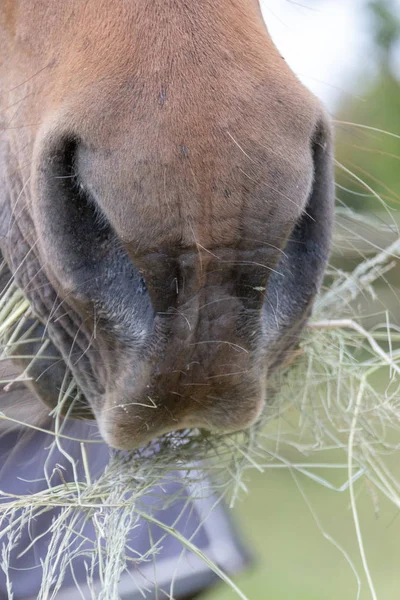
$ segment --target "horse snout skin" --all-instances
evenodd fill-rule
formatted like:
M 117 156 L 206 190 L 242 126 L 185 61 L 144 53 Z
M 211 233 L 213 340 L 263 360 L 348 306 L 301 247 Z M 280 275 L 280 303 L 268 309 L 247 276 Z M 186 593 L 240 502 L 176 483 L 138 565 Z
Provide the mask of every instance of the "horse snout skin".
M 193 427 L 232 432 L 256 421 L 267 397 L 270 377 L 296 343 L 322 281 L 330 250 L 334 192 L 331 124 L 322 106 L 294 76 L 272 43 L 255 0 L 181 3 L 125 1 L 101 2 L 72 0 L 56 10 L 51 0 L 38 0 L 32 10 L 27 2 L 14 33 L 0 20 L 3 62 L 0 73 L 8 104 L 0 98 L 0 115 L 9 116 L 12 127 L 4 126 L 0 156 L 1 252 L 18 284 L 23 288 L 62 362 L 52 370 L 57 380 L 44 391 L 40 377 L 29 384 L 47 405 L 56 406 L 63 368 L 69 369 L 83 394 L 77 413 L 96 417 L 104 439 L 111 445 L 129 450 L 169 430 Z M 57 13 L 50 28 L 41 28 L 41 18 Z

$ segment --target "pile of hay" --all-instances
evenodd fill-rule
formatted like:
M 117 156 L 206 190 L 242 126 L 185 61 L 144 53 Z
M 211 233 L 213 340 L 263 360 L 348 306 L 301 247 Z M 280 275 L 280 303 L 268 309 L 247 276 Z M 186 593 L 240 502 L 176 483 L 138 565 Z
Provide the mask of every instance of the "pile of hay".
M 7 574 L 11 548 L 28 522 L 45 511 L 59 506 L 60 512 L 52 527 L 53 541 L 43 562 L 43 583 L 39 598 L 50 598 L 61 585 L 63 575 L 80 547 L 70 543 L 80 535 L 79 525 L 83 516 L 94 524 L 98 541 L 85 554 L 88 564 L 88 583 L 91 579 L 91 566 L 99 563 L 103 589 L 99 598 L 118 599 L 118 580 L 126 567 L 126 539 L 140 518 L 154 524 L 155 518 L 142 501 L 150 489 L 169 478 L 177 478 L 177 471 L 184 472 L 184 481 L 195 490 L 200 478 L 206 475 L 211 478 L 218 497 L 233 505 L 241 490 L 246 491 L 245 474 L 248 469 L 289 468 L 294 475 L 301 473 L 326 486 L 332 485 L 318 475 L 317 452 L 328 449 L 337 449 L 342 458 L 332 467 L 345 469 L 346 479 L 341 489 L 349 491 L 356 533 L 366 575 L 372 592 L 373 583 L 364 549 L 354 488 L 356 480 L 365 479 L 400 509 L 400 483 L 389 469 L 386 457 L 400 448 L 400 330 L 385 317 L 382 324 L 367 330 L 351 312 L 357 297 L 368 295 L 374 297 L 374 284 L 392 268 L 400 256 L 400 238 L 394 243 L 364 260 L 350 273 L 330 268 L 327 277 L 328 285 L 317 300 L 312 320 L 303 335 L 296 359 L 276 376 L 279 392 L 272 405 L 267 405 L 262 421 L 245 433 L 216 436 L 197 431 L 169 434 L 145 448 L 128 454 L 113 451 L 107 469 L 98 479 L 92 480 L 86 460 L 87 444 L 95 441 L 82 440 L 81 446 L 84 475 L 73 482 L 53 486 L 49 474 L 47 490 L 35 495 L 11 496 L 1 490 L 0 517 L 1 566 Z M 7 359 L 21 339 L 22 320 L 33 317 L 21 291 L 11 284 L 0 300 L 1 360 Z M 156 521 L 169 535 L 176 535 L 183 547 L 197 553 L 240 597 L 246 598 L 228 577 L 187 539 L 175 530 Z M 63 420 L 54 412 L 54 446 L 63 453 Z M 284 449 L 287 445 L 293 447 L 305 458 L 297 462 L 286 459 Z M 383 369 L 387 386 L 376 386 L 375 378 Z M 159 552 L 158 543 L 147 556 L 137 557 L 137 562 L 149 560 L 150 554 Z M 71 394 L 71 388 L 60 393 L 60 404 Z M 165 497 L 162 502 L 166 505 L 177 499 Z M 29 367 L 20 378 L 29 378 Z M 280 416 L 279 426 L 270 426 Z M 24 340 L 31 334 L 24 328 Z

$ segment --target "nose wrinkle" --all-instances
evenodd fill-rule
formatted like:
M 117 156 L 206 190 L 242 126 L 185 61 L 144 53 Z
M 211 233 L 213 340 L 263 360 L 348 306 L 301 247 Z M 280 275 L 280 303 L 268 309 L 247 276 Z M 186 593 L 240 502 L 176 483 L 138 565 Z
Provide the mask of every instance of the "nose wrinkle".
M 223 288 L 210 288 L 206 286 L 194 298 L 165 318 L 169 321 L 169 337 L 159 369 L 160 374 L 176 373 L 175 383 L 182 380 L 184 374 L 185 383 L 199 384 L 208 380 L 208 378 L 226 370 L 222 365 L 237 366 L 238 362 L 242 363 L 243 359 L 240 354 L 248 355 L 248 350 L 245 346 L 245 341 L 238 335 L 236 326 L 239 312 L 241 308 L 240 301 L 226 292 Z

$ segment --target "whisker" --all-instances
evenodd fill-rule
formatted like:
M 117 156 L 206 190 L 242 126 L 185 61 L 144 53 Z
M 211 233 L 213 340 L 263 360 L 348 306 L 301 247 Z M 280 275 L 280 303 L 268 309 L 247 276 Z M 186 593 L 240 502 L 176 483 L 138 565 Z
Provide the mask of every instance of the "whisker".
M 50 67 L 53 63 L 53 61 L 51 61 L 43 67 L 38 70 L 32 75 L 28 78 L 22 82 L 7 90 L 4 90 L 0 95 L 4 95 L 8 93 L 12 92 L 26 84 L 36 77 L 41 73 Z
M 207 341 L 203 341 L 190 343 L 189 346 L 193 346 L 205 344 L 226 344 L 238 350 L 238 351 L 242 351 L 246 353 L 247 354 L 249 354 L 249 351 L 241 346 L 237 344 L 224 340 L 209 340 Z
M 332 122 L 339 124 L 352 126 L 356 128 L 361 128 L 365 130 L 373 131 L 379 133 L 398 139 L 400 139 L 400 135 L 386 130 L 371 126 L 366 126 L 368 125 L 358 123 L 340 120 L 335 120 Z
M 363 185 L 366 189 L 372 193 L 375 198 L 379 201 L 384 208 L 387 213 L 390 217 L 392 221 L 396 231 L 399 235 L 398 225 L 393 216 L 388 206 L 377 192 L 362 179 L 353 172 L 346 167 L 335 158 L 335 163 L 345 172 L 351 175 L 357 181 Z

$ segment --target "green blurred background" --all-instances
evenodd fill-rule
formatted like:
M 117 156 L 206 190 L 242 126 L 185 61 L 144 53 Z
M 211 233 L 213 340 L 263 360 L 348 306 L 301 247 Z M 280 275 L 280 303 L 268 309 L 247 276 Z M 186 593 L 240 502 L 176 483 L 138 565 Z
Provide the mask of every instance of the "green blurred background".
M 366 600 L 371 598 L 362 567 L 349 500 L 349 493 L 329 490 L 301 475 L 294 477 L 288 469 L 269 469 L 264 473 L 252 472 L 245 478 L 250 494 L 242 496 L 235 509 L 240 528 L 255 557 L 255 564 L 247 573 L 237 578 L 237 583 L 250 600 Z M 336 123 L 337 160 L 356 176 L 339 167 L 337 171 L 337 206 L 346 206 L 365 216 L 390 225 L 392 218 L 400 224 L 400 138 L 377 131 L 383 130 L 400 135 L 400 4 L 395 0 L 367 0 L 358 3 L 359 17 L 364 23 L 369 50 L 357 60 L 345 93 L 337 95 L 332 113 Z M 400 511 L 362 482 L 355 485 L 365 547 L 378 598 L 382 600 L 400 600 Z M 368 225 L 356 227 L 343 215 L 337 225 L 333 263 L 342 269 L 351 269 L 360 259 L 374 251 L 374 246 L 386 246 L 397 234 Z M 376 302 L 366 301 L 356 308 L 375 322 L 384 321 L 386 308 L 392 321 L 400 323 L 400 271 L 399 266 L 388 275 L 387 282 L 378 285 Z M 319 473 L 339 488 L 346 479 L 346 471 L 328 469 Z M 227 600 L 237 595 L 222 584 L 206 596 L 206 600 Z M 361 589 L 359 597 L 356 577 L 347 559 L 335 545 L 340 545 L 360 577 Z M 320 10 L 324 0 L 305 3 L 308 10 Z M 375 195 L 379 196 L 392 208 L 390 217 Z M 400 456 L 390 458 L 400 477 Z M 327 462 L 335 462 L 336 456 L 327 454 L 322 459 Z M 376 130 L 356 127 L 347 123 L 363 124 Z M 295 461 L 299 458 L 289 454 L 285 457 Z

